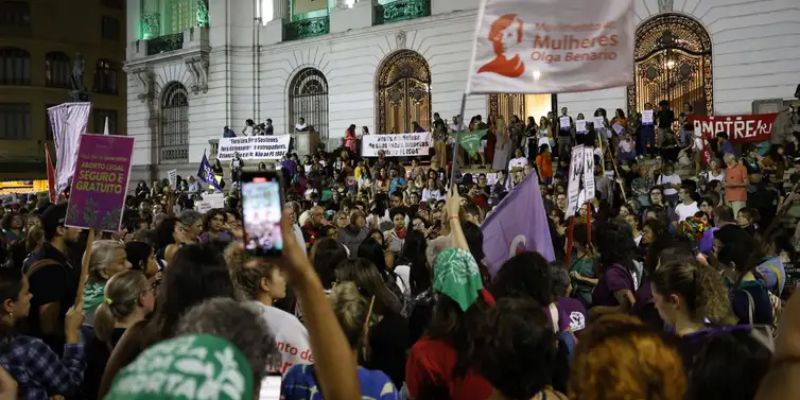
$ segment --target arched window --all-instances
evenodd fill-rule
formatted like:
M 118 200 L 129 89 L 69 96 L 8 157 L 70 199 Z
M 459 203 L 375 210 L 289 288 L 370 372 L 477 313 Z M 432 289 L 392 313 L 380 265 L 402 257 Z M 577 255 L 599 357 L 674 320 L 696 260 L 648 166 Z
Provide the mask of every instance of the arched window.
M 160 131 L 158 140 L 159 156 L 159 161 L 188 161 L 188 145 L 189 137 L 188 114 L 188 94 L 185 86 L 177 82 L 172 82 L 165 87 L 161 102 L 161 112 Z
M 427 62 L 419 53 L 408 50 L 401 50 L 391 55 L 383 64 L 378 76 L 378 133 L 405 133 L 413 131 L 412 122 L 418 122 L 423 129 L 431 129 L 431 94 L 430 90 L 431 76 Z
M 324 144 L 329 136 L 328 127 L 328 86 L 326 78 L 321 71 L 313 68 L 305 68 L 299 72 L 292 80 L 289 91 L 289 110 L 291 131 L 300 118 L 303 118 L 306 124 L 313 127 L 315 131 L 320 134 L 320 138 Z
M 49 52 L 46 56 L 46 66 L 45 70 L 46 78 L 46 86 L 51 87 L 70 88 L 71 66 L 71 60 L 64 52 Z
M 17 48 L 0 48 L 0 85 L 30 85 L 31 81 L 30 66 L 30 54 L 25 50 Z
M 709 114 L 713 112 L 712 45 L 709 34 L 698 21 L 684 15 L 668 13 L 658 15 L 642 23 L 636 31 L 634 84 L 628 87 L 628 105 L 630 111 L 641 111 L 646 103 L 650 103 L 655 107 L 660 101 L 667 100 L 673 110 L 683 110 L 685 105 L 689 105 L 695 114 Z
M 116 65 L 110 61 L 105 59 L 101 59 L 97 61 L 94 78 L 94 92 L 115 95 L 117 94 L 117 76 Z

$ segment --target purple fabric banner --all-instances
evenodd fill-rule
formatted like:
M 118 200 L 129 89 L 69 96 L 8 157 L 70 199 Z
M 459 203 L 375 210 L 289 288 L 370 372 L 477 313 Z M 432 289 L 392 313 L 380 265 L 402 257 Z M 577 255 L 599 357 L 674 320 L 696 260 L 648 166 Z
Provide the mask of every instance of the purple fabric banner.
M 134 142 L 133 137 L 85 134 L 81 136 L 74 176 L 73 176 L 65 225 L 80 228 L 92 228 L 103 231 L 118 231 L 120 228 L 129 179 Z
M 555 257 L 547 218 L 538 182 L 538 178 L 535 174 L 531 174 L 512 190 L 486 219 L 481 226 L 484 239 L 485 262 L 489 271 L 492 276 L 496 275 L 503 263 L 516 254 L 526 251 L 538 251 L 547 261 L 554 261 Z

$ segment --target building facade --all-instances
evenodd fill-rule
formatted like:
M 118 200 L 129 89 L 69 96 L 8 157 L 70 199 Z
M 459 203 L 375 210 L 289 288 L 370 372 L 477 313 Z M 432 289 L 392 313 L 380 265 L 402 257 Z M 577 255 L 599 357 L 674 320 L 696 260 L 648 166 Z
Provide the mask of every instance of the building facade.
M 109 120 L 110 133 L 126 134 L 126 116 L 127 86 L 122 70 L 126 44 L 125 0 L 13 0 L 0 0 L 0 180 L 33 179 L 45 179 L 44 147 L 52 138 L 45 108 L 70 101 L 74 64 L 80 57 L 85 65 L 81 83 L 93 105 L 87 129 L 91 132 L 102 132 L 105 119 Z
M 276 134 L 291 133 L 300 117 L 315 128 L 333 146 L 351 123 L 367 127 L 373 133 L 407 132 L 414 121 L 429 129 L 434 111 L 447 120 L 459 113 L 467 77 L 479 0 L 272 0 L 128 0 L 128 132 L 137 139 L 134 167 L 134 178 L 162 178 L 171 168 L 193 175 L 203 153 L 212 149 L 209 142 L 220 137 L 224 126 L 240 132 L 246 119 L 262 122 L 270 117 Z M 571 114 L 592 114 L 596 108 L 638 110 L 646 103 L 667 99 L 677 108 L 688 102 L 697 113 L 718 115 L 752 113 L 755 102 L 790 100 L 800 79 L 800 4 L 795 0 L 760 0 L 732 3 L 726 0 L 635 0 L 635 13 L 637 21 L 635 85 L 590 92 L 547 95 L 471 95 L 466 98 L 465 117 L 495 113 L 540 117 L 554 106 L 569 108 Z

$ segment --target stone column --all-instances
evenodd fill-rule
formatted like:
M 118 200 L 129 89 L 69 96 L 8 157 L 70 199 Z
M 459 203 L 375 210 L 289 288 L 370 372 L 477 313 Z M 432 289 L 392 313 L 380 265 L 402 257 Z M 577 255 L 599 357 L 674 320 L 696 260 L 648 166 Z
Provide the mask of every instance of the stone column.
M 284 19 L 288 20 L 290 11 L 289 8 L 288 0 L 273 0 L 273 19 Z
M 141 9 L 141 0 L 128 0 L 126 3 L 126 17 L 127 21 L 126 38 L 127 43 L 135 42 L 136 40 L 140 39 Z

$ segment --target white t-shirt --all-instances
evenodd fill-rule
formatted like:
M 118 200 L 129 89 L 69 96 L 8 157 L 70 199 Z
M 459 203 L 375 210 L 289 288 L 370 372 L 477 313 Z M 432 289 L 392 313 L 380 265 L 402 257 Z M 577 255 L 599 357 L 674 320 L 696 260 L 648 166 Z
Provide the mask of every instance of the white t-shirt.
M 528 160 L 524 157 L 517 157 L 519 158 L 510 159 L 508 168 L 510 172 L 511 171 L 515 168 L 523 168 L 528 164 Z
M 697 202 L 693 202 L 688 205 L 684 205 L 683 203 L 679 203 L 675 208 L 675 212 L 678 216 L 678 222 L 682 222 L 688 218 L 693 217 L 699 210 Z
M 673 173 L 672 175 L 660 175 L 656 183 L 658 185 L 674 184 L 680 186 L 682 182 L 680 177 L 676 174 Z M 665 187 L 663 192 L 665 196 L 671 196 L 677 194 L 677 190 L 673 188 L 667 188 Z
M 305 327 L 295 316 L 280 309 L 273 307 L 267 306 L 259 302 L 252 302 L 261 308 L 262 312 L 262 316 L 267 323 L 273 334 L 279 351 L 281 356 L 281 364 L 276 372 L 285 373 L 293 364 L 313 364 L 314 360 L 311 351 L 308 333 Z

